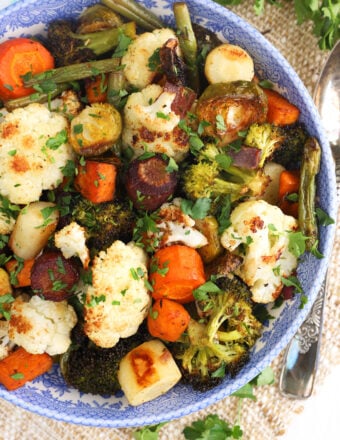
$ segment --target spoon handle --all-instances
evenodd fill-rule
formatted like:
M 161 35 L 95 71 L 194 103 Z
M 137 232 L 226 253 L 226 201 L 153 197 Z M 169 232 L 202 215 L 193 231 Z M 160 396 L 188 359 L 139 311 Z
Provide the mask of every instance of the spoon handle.
M 309 314 L 292 339 L 285 352 L 279 382 L 279 390 L 283 396 L 295 399 L 307 399 L 312 393 L 318 366 L 324 310 L 327 293 L 327 284 L 328 276 L 327 273 L 317 297 Z M 338 202 L 340 199 L 340 162 L 336 162 L 336 170 L 337 192 Z
M 307 399 L 312 393 L 314 383 L 318 365 L 322 329 L 323 313 L 327 288 L 326 287 L 327 282 L 325 278 L 316 300 L 308 316 L 294 336 L 285 352 L 279 383 L 280 392 L 286 397 L 298 399 Z

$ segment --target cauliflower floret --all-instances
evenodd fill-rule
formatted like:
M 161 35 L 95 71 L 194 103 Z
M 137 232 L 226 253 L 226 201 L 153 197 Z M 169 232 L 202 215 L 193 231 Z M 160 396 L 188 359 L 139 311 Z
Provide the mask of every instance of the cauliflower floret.
M 151 83 L 157 73 L 156 71 L 150 69 L 149 64 L 149 59 L 157 49 L 161 48 L 169 39 L 177 39 L 176 35 L 173 30 L 165 28 L 161 29 L 157 29 L 152 32 L 145 32 L 136 37 L 128 47 L 126 54 L 122 58 L 121 64 L 124 66 L 124 73 L 127 80 L 134 87 L 141 89 L 145 87 Z
M 11 342 L 23 347 L 27 351 L 33 354 L 40 354 L 45 352 L 52 356 L 66 352 L 71 343 L 70 332 L 77 322 L 77 317 L 73 308 L 65 301 L 55 302 L 42 299 L 37 295 L 33 295 L 28 302 L 19 297 L 12 303 L 11 314 L 9 324 L 8 334 Z
M 90 261 L 90 254 L 89 250 L 86 245 L 86 237 L 85 228 L 81 226 L 75 222 L 71 222 L 71 223 L 55 233 L 55 243 L 56 247 L 60 249 L 63 255 L 67 259 L 73 256 L 78 256 L 82 263 L 84 268 L 87 269 Z
M 181 198 L 177 197 L 170 203 L 164 203 L 160 208 L 157 214 L 157 232 L 148 231 L 147 241 L 153 243 L 157 243 L 159 248 L 172 244 L 179 243 L 186 245 L 193 248 L 199 248 L 208 244 L 208 240 L 199 230 L 195 228 L 195 220 L 191 217 L 183 212 L 180 206 L 181 204 Z
M 183 160 L 189 150 L 189 145 L 188 136 L 177 126 L 182 117 L 172 109 L 172 104 L 176 97 L 176 90 L 164 90 L 160 85 L 153 84 L 148 86 L 140 92 L 137 92 L 130 95 L 124 109 L 124 123 L 122 137 L 123 143 L 125 147 L 132 147 L 136 156 L 141 155 L 145 150 L 145 145 L 148 145 L 148 151 L 158 153 L 164 153 L 178 162 Z
M 243 261 L 236 272 L 250 288 L 253 301 L 260 303 L 268 303 L 276 299 L 282 290 L 283 285 L 281 279 L 290 276 L 297 266 L 297 257 L 289 251 L 289 233 L 296 230 L 298 226 L 297 220 L 290 216 L 285 215 L 277 206 L 273 206 L 262 200 L 251 200 L 239 204 L 232 212 L 230 217 L 231 225 L 222 233 L 221 242 L 226 249 L 242 256 Z
M 12 217 L 3 212 L 0 212 L 0 234 L 6 235 L 10 234 L 13 231 L 15 223 L 15 219 Z
M 15 223 L 15 214 L 18 214 L 20 208 L 14 205 L 11 205 L 7 199 L 2 197 L 0 197 L 0 234 L 7 235 L 11 233 L 13 231 Z
M 147 256 L 144 250 L 133 243 L 125 244 L 118 239 L 105 251 L 101 251 L 98 256 L 94 259 L 92 271 L 92 285 L 88 286 L 84 311 L 85 319 L 84 331 L 91 340 L 97 345 L 104 348 L 109 348 L 115 346 L 120 338 L 126 338 L 136 333 L 140 325 L 146 316 L 151 302 L 150 296 L 144 282 L 147 277 Z
M 14 348 L 14 344 L 10 342 L 10 340 L 8 334 L 8 321 L 4 320 L 0 320 L 0 360 L 1 360 L 8 356 L 13 348 Z
M 59 184 L 63 177 L 62 169 L 73 156 L 72 149 L 65 140 L 68 128 L 68 121 L 63 115 L 51 112 L 42 104 L 34 103 L 23 108 L 19 108 L 6 115 L 0 126 L 0 194 L 8 198 L 11 203 L 26 204 L 39 200 L 43 190 L 53 189 Z

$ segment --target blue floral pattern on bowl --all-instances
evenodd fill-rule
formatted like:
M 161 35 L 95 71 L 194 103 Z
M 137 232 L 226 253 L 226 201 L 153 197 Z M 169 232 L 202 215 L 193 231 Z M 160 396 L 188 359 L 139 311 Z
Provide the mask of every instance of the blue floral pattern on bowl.
M 155 400 L 136 407 L 129 406 L 122 393 L 109 397 L 83 394 L 67 387 L 57 366 L 49 373 L 44 375 L 15 392 L 8 392 L 0 386 L 0 396 L 10 402 L 23 408 L 47 417 L 62 421 L 91 426 L 104 427 L 127 427 L 154 424 L 186 415 L 204 408 L 229 395 L 248 382 L 270 364 L 288 343 L 307 315 L 317 294 L 325 274 L 334 236 L 334 226 L 320 229 L 320 249 L 326 258 L 319 260 L 310 255 L 306 255 L 299 267 L 298 274 L 303 288 L 309 299 L 308 303 L 303 309 L 299 309 L 299 298 L 284 304 L 281 309 L 275 310 L 276 319 L 271 321 L 265 329 L 261 338 L 255 346 L 250 360 L 236 378 L 226 378 L 221 385 L 204 393 L 196 392 L 182 384 L 177 385 L 171 391 Z M 257 31 L 239 17 L 222 7 L 210 1 L 187 0 L 194 21 L 214 31 L 223 39 L 241 45 L 252 55 L 258 75 L 277 83 L 282 92 L 302 110 L 301 118 L 311 135 L 318 138 L 323 149 L 321 169 L 318 180 L 318 194 L 323 208 L 335 219 L 336 211 L 335 176 L 330 149 L 318 118 L 318 114 L 309 94 L 293 69 L 274 47 Z M 85 7 L 97 2 L 93 0 L 24 0 L 16 3 L 2 11 L 0 27 L 0 41 L 15 36 L 43 35 L 46 23 L 61 17 L 68 18 L 78 15 Z M 149 9 L 153 10 L 168 24 L 173 24 L 172 11 L 173 0 L 146 0 L 141 2 Z

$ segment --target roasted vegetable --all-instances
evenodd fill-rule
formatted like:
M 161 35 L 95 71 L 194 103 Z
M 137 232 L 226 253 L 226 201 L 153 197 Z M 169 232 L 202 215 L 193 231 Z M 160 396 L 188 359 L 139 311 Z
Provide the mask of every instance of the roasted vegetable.
M 200 219 L 195 219 L 195 226 L 207 239 L 208 243 L 197 250 L 200 255 L 205 264 L 209 263 L 218 257 L 223 251 L 220 241 L 219 232 L 219 227 L 217 219 L 214 216 L 210 215 Z
M 186 168 L 182 176 L 183 189 L 186 195 L 190 198 L 194 200 L 205 197 L 212 198 L 229 194 L 233 201 L 245 196 L 260 196 L 264 191 L 269 182 L 269 177 L 264 174 L 261 170 L 252 170 L 239 168 L 230 164 L 230 158 L 220 149 L 211 143 L 206 145 L 200 152 L 197 162 L 190 165 Z
M 276 150 L 282 143 L 284 139 L 284 134 L 282 130 L 278 127 L 269 123 L 264 123 L 260 124 L 256 123 L 249 127 L 244 143 L 248 146 L 256 148 L 260 150 L 261 155 L 258 167 L 262 167 L 267 160 L 271 159 Z
M 109 59 L 104 59 L 87 62 L 79 63 L 63 66 L 35 75 L 25 77 L 24 82 L 25 86 L 36 86 L 43 90 L 47 87 L 48 89 L 51 87 L 54 93 L 56 85 L 62 83 L 76 81 L 100 74 L 117 70 L 117 59 L 113 58 L 107 58 Z
M 85 156 L 96 156 L 102 154 L 115 144 L 121 135 L 122 129 L 122 120 L 120 114 L 113 105 L 106 103 L 94 103 L 81 111 L 77 116 L 72 119 L 70 129 L 69 141 L 75 152 L 80 155 Z
M 110 163 L 102 161 L 86 160 L 84 164 L 79 164 L 77 169 L 78 171 L 74 181 L 75 186 L 82 196 L 94 203 L 99 203 L 111 201 L 114 199 L 116 188 L 117 167 L 114 163 Z
M 176 301 L 180 303 L 188 303 L 194 300 L 193 291 L 201 285 L 205 283 L 205 276 L 203 262 L 200 256 L 196 250 L 188 246 L 176 244 L 161 248 L 154 253 L 150 263 L 150 274 L 149 278 L 153 289 L 152 296 L 155 300 L 165 298 Z
M 264 91 L 267 97 L 268 104 L 267 121 L 274 124 L 279 126 L 283 126 L 293 124 L 297 122 L 299 118 L 300 114 L 299 108 L 289 101 L 283 95 L 276 91 L 265 87 Z
M 101 0 L 101 4 L 102 3 L 116 12 L 122 16 L 137 23 L 138 25 L 147 30 L 153 30 L 158 28 L 162 28 L 165 26 L 160 19 L 148 9 L 142 5 L 130 0 Z
M 237 278 L 220 278 L 220 291 L 210 292 L 205 292 L 203 296 L 197 296 L 197 305 L 201 312 L 200 321 L 192 319 L 189 324 L 187 331 L 179 341 L 170 346 L 171 351 L 178 362 L 183 375 L 183 379 L 191 384 L 193 388 L 202 391 L 217 385 L 226 374 L 235 375 L 248 359 L 250 349 L 255 343 L 261 332 L 262 325 L 255 317 L 252 312 L 252 307 L 249 300 L 250 294 L 246 286 Z
M 196 97 L 195 93 L 190 89 L 167 82 L 163 87 L 157 84 L 151 84 L 146 87 L 140 92 L 132 93 L 129 97 L 124 109 L 124 122 L 122 138 L 124 148 L 132 148 L 135 157 L 143 154 L 147 147 L 147 152 L 152 153 L 163 153 L 172 158 L 178 163 L 186 157 L 189 151 L 189 137 L 185 131 L 178 125 L 187 119 L 187 115 Z
M 121 26 L 123 22 L 121 17 L 111 9 L 102 4 L 98 3 L 85 9 L 81 14 L 77 20 L 77 28 L 76 30 L 77 34 L 86 34 L 104 30 Z
M 307 250 L 311 250 L 316 243 L 318 238 L 318 232 L 316 220 L 315 209 L 316 183 L 316 177 L 320 169 L 321 149 L 316 139 L 311 137 L 312 138 L 308 138 L 304 146 L 303 156 L 300 175 L 299 202 L 299 208 L 298 213 L 299 227 L 301 231 L 308 238 L 306 245 Z
M 137 209 L 153 211 L 157 209 L 173 195 L 177 182 L 177 173 L 168 169 L 168 160 L 158 153 L 149 157 L 143 159 L 142 157 L 134 159 L 129 165 L 125 177 L 125 184 L 128 195 Z
M 48 251 L 43 253 L 36 258 L 32 268 L 30 277 L 31 281 L 31 287 L 34 293 L 47 300 L 59 302 L 68 299 L 74 292 L 74 287 L 79 278 L 79 269 L 75 263 L 70 259 L 65 259 L 60 251 Z
M 199 98 L 197 105 L 196 112 L 199 122 L 205 121 L 204 135 L 216 138 L 220 146 L 224 146 L 238 138 L 238 132 L 247 129 L 251 124 L 256 122 L 261 123 L 265 121 L 267 113 L 267 100 L 266 96 L 261 88 L 253 82 L 245 81 L 235 81 L 233 82 L 212 84 L 207 87 Z
M 35 258 L 47 244 L 49 238 L 56 229 L 59 217 L 59 211 L 56 205 L 50 202 L 38 201 L 29 204 L 21 210 L 9 239 L 9 245 L 15 255 L 25 260 Z
M 296 124 L 292 126 L 280 127 L 281 134 L 282 140 L 279 146 L 275 150 L 273 154 L 272 161 L 281 165 L 290 170 L 299 168 L 301 164 L 304 146 L 307 139 L 308 135 L 304 127 L 300 124 Z
M 250 55 L 242 48 L 240 46 L 224 43 L 211 50 L 207 56 L 205 62 L 205 75 L 210 83 L 223 83 L 242 80 L 245 81 L 251 81 L 254 76 L 254 62 Z
M 171 300 L 166 298 L 162 298 L 155 301 L 149 311 L 147 318 L 147 324 L 148 330 L 153 337 L 161 339 L 165 341 L 175 342 L 187 328 L 190 320 L 190 315 L 184 306 L 176 301 Z
M 48 34 L 47 39 L 48 43 L 48 47 L 54 58 L 57 66 L 64 66 L 94 60 L 100 55 L 107 53 L 113 49 L 118 45 L 119 39 L 122 32 L 131 38 L 135 38 L 136 32 L 135 23 L 132 22 L 123 24 L 119 27 L 83 34 L 76 33 L 76 24 L 70 21 L 64 20 L 58 20 L 50 23 L 48 27 Z
M 99 348 L 88 339 L 83 332 L 81 324 L 78 324 L 73 331 L 72 336 L 73 344 L 67 352 L 63 354 L 60 360 L 60 365 L 62 374 L 65 380 L 68 385 L 77 389 L 82 392 L 95 394 L 110 395 L 115 393 L 121 389 L 117 376 L 120 360 L 132 349 L 143 342 L 149 337 L 146 330 L 141 330 L 133 336 L 120 340 L 114 348 Z
M 71 220 L 75 221 L 86 228 L 88 237 L 87 242 L 89 248 L 95 253 L 99 250 L 104 250 L 112 244 L 114 240 L 119 239 L 127 242 L 131 240 L 135 219 L 135 215 L 127 202 L 116 200 L 110 202 L 95 204 L 84 198 L 80 198 L 76 203 L 71 214 Z
M 130 404 L 135 406 L 147 402 L 160 396 L 172 388 L 181 378 L 181 374 L 171 354 L 165 345 L 160 340 L 154 339 L 143 343 L 131 351 L 124 357 L 120 363 L 118 374 L 118 379 L 126 397 Z
M 185 62 L 188 68 L 188 86 L 198 93 L 200 88 L 200 83 L 198 65 L 198 47 L 196 37 L 191 20 L 188 6 L 183 2 L 174 2 L 173 7 L 174 15 L 178 32 L 178 38 Z

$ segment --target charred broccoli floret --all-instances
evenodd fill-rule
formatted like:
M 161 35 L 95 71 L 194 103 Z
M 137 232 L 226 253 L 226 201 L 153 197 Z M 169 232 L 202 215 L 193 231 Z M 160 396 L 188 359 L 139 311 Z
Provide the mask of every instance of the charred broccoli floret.
M 50 23 L 48 30 L 48 36 L 46 45 L 54 57 L 57 66 L 65 66 L 76 63 L 91 61 L 115 48 L 118 44 L 120 36 L 122 32 L 129 36 L 133 36 L 135 32 L 135 25 L 131 23 L 126 23 L 119 27 L 93 32 L 82 34 L 76 33 L 76 23 L 66 20 L 57 20 Z
M 207 144 L 200 152 L 195 163 L 189 165 L 184 171 L 182 178 L 183 188 L 186 195 L 190 198 L 194 200 L 205 197 L 214 198 L 230 194 L 231 200 L 235 201 L 244 196 L 260 196 L 264 191 L 269 182 L 269 178 L 263 173 L 261 169 L 256 170 L 252 170 L 234 166 L 231 163 L 230 157 L 226 154 L 214 144 Z
M 87 238 L 87 243 L 90 249 L 95 253 L 99 250 L 105 250 L 117 239 L 127 242 L 131 240 L 135 221 L 135 214 L 127 201 L 113 200 L 115 201 L 95 204 L 84 198 L 79 198 L 71 213 L 71 220 L 75 221 L 82 226 L 86 228 Z
M 297 124 L 293 126 L 289 126 L 281 127 L 282 137 L 283 137 L 282 141 L 279 146 L 275 150 L 272 159 L 275 162 L 280 164 L 289 170 L 298 169 L 300 166 L 303 155 L 304 147 L 308 137 L 308 134 L 305 129 L 301 124 Z
M 280 145 L 284 139 L 284 135 L 283 130 L 279 127 L 269 123 L 261 123 L 263 124 L 253 123 L 249 128 L 245 140 L 245 144 L 251 147 L 258 148 L 261 152 L 261 156 L 259 166 L 261 168 L 267 160 L 271 158 L 275 151 Z
M 213 293 L 207 293 L 204 298 L 197 301 L 198 308 L 201 310 L 202 318 L 198 320 L 191 319 L 186 333 L 175 343 L 172 351 L 179 364 L 184 380 L 188 381 L 195 389 L 204 390 L 218 384 L 226 374 L 235 375 L 248 359 L 250 349 L 255 343 L 261 332 L 262 325 L 253 314 L 249 291 L 247 287 L 242 281 L 236 278 L 224 278 L 220 284 L 221 292 Z
M 121 389 L 117 376 L 120 360 L 131 350 L 145 341 L 148 336 L 147 331 L 143 330 L 128 338 L 122 339 L 112 348 L 101 348 L 92 343 L 85 335 L 82 330 L 82 326 L 77 324 L 72 334 L 73 343 L 67 352 L 61 356 L 60 361 L 61 372 L 67 384 L 72 387 L 77 389 L 82 392 L 87 393 L 106 395 L 110 395 L 114 394 Z
M 245 144 L 248 146 L 257 148 L 261 150 L 261 157 L 259 165 L 261 168 L 267 160 L 271 160 L 282 165 L 288 169 L 297 169 L 302 159 L 303 149 L 305 143 L 308 135 L 302 125 L 298 124 L 291 126 L 280 127 L 269 123 L 257 124 L 251 124 L 245 139 Z

